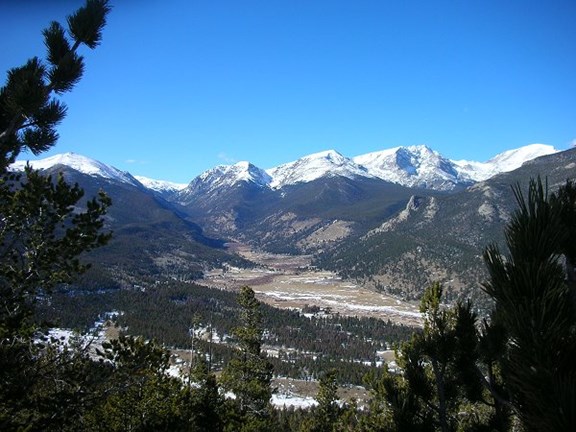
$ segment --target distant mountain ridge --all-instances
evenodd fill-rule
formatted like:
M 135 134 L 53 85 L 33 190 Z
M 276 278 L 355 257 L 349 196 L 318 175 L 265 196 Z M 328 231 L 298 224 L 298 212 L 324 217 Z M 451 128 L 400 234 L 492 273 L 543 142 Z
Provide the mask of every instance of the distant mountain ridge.
M 538 157 L 559 152 L 554 147 L 542 144 L 531 144 L 517 149 L 509 150 L 497 155 L 486 162 L 447 159 L 439 153 L 423 145 L 392 148 L 348 158 L 333 149 L 308 155 L 293 161 L 268 169 L 262 169 L 245 160 L 232 165 L 219 165 L 198 175 L 187 185 L 161 180 L 156 180 L 141 176 L 135 176 L 84 156 L 73 153 L 67 153 L 29 162 L 36 169 L 46 169 L 58 164 L 66 165 L 85 174 L 117 179 L 132 184 L 138 183 L 161 194 L 169 194 L 190 189 L 189 193 L 226 186 L 230 187 L 239 182 L 249 182 L 261 187 L 279 189 L 296 184 L 310 182 L 320 178 L 338 176 L 350 179 L 362 177 L 370 179 L 378 179 L 408 187 L 445 191 L 467 186 L 479 181 L 483 181 L 495 175 L 517 169 L 524 163 Z M 21 171 L 27 162 L 18 161 L 11 168 Z
M 178 191 L 185 188 L 187 184 L 173 182 L 162 180 L 157 180 L 142 176 L 137 175 L 133 176 L 142 184 L 149 189 L 159 192 L 173 192 Z
M 119 170 L 109 165 L 82 155 L 71 152 L 59 154 L 39 160 L 27 161 L 20 160 L 11 165 L 10 169 L 14 171 L 23 171 L 26 164 L 30 164 L 31 167 L 38 170 L 44 170 L 52 168 L 58 165 L 66 166 L 84 174 L 100 177 L 134 185 L 143 185 L 133 176 L 127 172 Z
M 530 179 L 542 177 L 552 192 L 569 179 L 576 180 L 576 147 L 568 150 L 533 159 L 515 170 L 496 175 L 458 192 L 434 195 L 414 194 L 394 216 L 382 220 L 380 225 L 355 237 L 351 236 L 340 242 L 336 247 L 325 250 L 315 256 L 315 266 L 336 271 L 346 278 L 350 278 L 377 289 L 405 297 L 418 298 L 424 288 L 434 281 L 443 282 L 448 300 L 463 296 L 483 298 L 479 284 L 487 278 L 481 254 L 490 243 L 498 243 L 504 248 L 504 228 L 517 206 L 511 186 L 518 185 L 525 192 Z M 498 162 L 504 164 L 514 157 L 514 153 L 506 153 Z
M 232 185 L 239 182 L 251 182 L 260 186 L 278 189 L 301 183 L 307 183 L 321 178 L 338 176 L 350 179 L 362 177 L 370 179 L 378 179 L 408 187 L 444 191 L 448 191 L 467 186 L 479 181 L 483 181 L 495 175 L 517 169 L 524 163 L 538 157 L 559 152 L 554 147 L 542 144 L 533 144 L 504 152 L 485 162 L 468 161 L 464 160 L 458 161 L 448 159 L 426 146 L 418 146 L 398 147 L 349 158 L 334 150 L 330 150 L 305 156 L 295 161 L 265 170 L 259 168 L 248 162 L 240 162 L 234 165 L 221 165 L 205 172 L 196 177 L 189 187 L 197 187 L 200 182 L 216 187 L 220 184 Z

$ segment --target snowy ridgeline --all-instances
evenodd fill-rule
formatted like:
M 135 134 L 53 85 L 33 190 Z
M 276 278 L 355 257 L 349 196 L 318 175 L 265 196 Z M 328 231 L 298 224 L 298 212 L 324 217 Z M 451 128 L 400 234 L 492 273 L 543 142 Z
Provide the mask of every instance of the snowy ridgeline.
M 459 185 L 468 185 L 475 182 L 483 181 L 500 173 L 507 172 L 517 169 L 526 162 L 536 158 L 558 152 L 554 147 L 542 144 L 533 144 L 516 149 L 506 151 L 485 162 L 462 160 L 451 160 L 426 146 L 417 146 L 397 147 L 349 158 L 334 150 L 330 150 L 305 156 L 295 161 L 265 170 L 245 161 L 239 162 L 233 165 L 220 165 L 201 174 L 190 183 L 189 189 L 211 190 L 222 187 L 229 187 L 241 182 L 250 182 L 262 187 L 277 189 L 300 183 L 307 183 L 323 177 L 367 178 L 378 179 L 410 187 L 421 187 L 440 190 L 450 190 Z
M 84 156 L 72 153 L 67 153 L 29 162 L 36 169 L 46 169 L 58 165 L 64 165 L 83 173 L 141 186 L 160 192 L 174 192 L 186 189 L 201 189 L 205 191 L 223 187 L 229 187 L 241 182 L 249 182 L 265 188 L 278 189 L 291 185 L 310 182 L 323 177 L 369 178 L 379 179 L 409 187 L 421 187 L 440 190 L 450 190 L 459 185 L 468 185 L 475 182 L 483 181 L 500 173 L 515 170 L 525 163 L 538 157 L 559 152 L 554 147 L 542 144 L 533 144 L 503 152 L 484 162 L 461 160 L 451 160 L 424 145 L 414 146 L 396 147 L 349 158 L 334 150 L 329 150 L 305 156 L 295 161 L 286 163 L 269 169 L 262 169 L 246 161 L 239 162 L 233 165 L 219 165 L 202 173 L 193 179 L 188 185 L 139 176 L 135 176 Z M 15 171 L 22 171 L 27 162 L 19 160 L 10 167 Z

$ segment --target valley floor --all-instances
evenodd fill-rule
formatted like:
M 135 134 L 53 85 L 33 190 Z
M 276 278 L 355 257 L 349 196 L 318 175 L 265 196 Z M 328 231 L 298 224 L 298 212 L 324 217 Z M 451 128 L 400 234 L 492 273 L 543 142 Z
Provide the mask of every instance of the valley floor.
M 204 284 L 215 287 L 233 290 L 245 285 L 251 286 L 260 300 L 275 307 L 297 309 L 316 306 L 326 313 L 337 313 L 347 316 L 368 316 L 403 324 L 415 326 L 421 326 L 421 316 L 417 304 L 406 302 L 390 296 L 367 289 L 352 282 L 343 280 L 335 274 L 327 271 L 314 269 L 309 266 L 311 257 L 307 256 L 278 255 L 253 251 L 245 246 L 234 245 L 235 251 L 260 266 L 252 269 L 243 269 L 231 267 L 224 270 L 216 269 L 205 274 Z

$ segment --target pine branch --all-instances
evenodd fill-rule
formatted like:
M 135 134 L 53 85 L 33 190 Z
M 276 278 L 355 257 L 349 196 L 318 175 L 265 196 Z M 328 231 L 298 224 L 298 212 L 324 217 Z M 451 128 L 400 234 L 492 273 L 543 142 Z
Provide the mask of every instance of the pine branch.
M 35 115 L 46 106 L 49 96 L 53 93 L 62 93 L 71 90 L 81 77 L 83 70 L 82 57 L 75 54 L 82 43 L 92 49 L 98 45 L 101 39 L 101 33 L 106 21 L 106 16 L 111 9 L 107 0 L 87 0 L 86 5 L 68 17 L 69 28 L 75 43 L 70 47 L 64 35 L 63 29 L 59 24 L 54 22 L 44 31 L 45 41 L 48 48 L 48 61 L 54 65 L 48 74 L 49 82 L 44 82 L 46 72 L 40 64 L 38 70 L 42 84 L 42 106 L 35 107 Z M 28 128 L 25 122 L 29 119 L 23 109 L 19 108 L 10 119 L 4 130 L 0 132 L 0 145 L 4 145 L 17 131 Z M 49 139 L 45 144 L 40 144 L 40 151 L 44 150 L 55 142 L 57 135 L 48 133 L 43 135 Z M 21 149 L 27 143 L 20 143 L 20 147 L 9 149 L 12 153 L 10 160 L 14 159 L 19 154 Z M 50 128 L 55 125 L 62 118 L 46 126 Z

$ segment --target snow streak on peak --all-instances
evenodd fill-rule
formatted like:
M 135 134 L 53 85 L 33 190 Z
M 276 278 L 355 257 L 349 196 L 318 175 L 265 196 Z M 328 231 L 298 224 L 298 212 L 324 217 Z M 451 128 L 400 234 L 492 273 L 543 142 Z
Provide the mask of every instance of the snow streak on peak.
M 126 183 L 135 184 L 139 183 L 129 173 L 122 171 L 98 161 L 72 152 L 60 154 L 38 160 L 24 161 L 20 160 L 11 165 L 11 169 L 17 171 L 23 171 L 28 162 L 33 169 L 42 170 L 51 168 L 58 165 L 63 165 L 75 170 L 84 174 L 101 177 Z
M 467 177 L 474 181 L 483 181 L 500 173 L 512 171 L 520 167 L 526 162 L 542 156 L 556 153 L 559 151 L 552 146 L 543 144 L 533 144 L 502 152 L 486 162 L 479 162 L 462 160 L 453 162 L 458 168 L 462 175 Z
M 319 178 L 329 176 L 329 177 L 338 176 L 353 178 L 361 176 L 366 177 L 372 177 L 365 168 L 361 167 L 348 158 L 333 150 L 328 150 L 323 152 L 315 153 L 301 158 L 295 161 L 284 164 L 266 171 L 271 177 L 273 181 L 269 184 L 273 188 L 279 188 L 293 184 L 310 182 Z
M 188 184 L 182 183 L 178 183 L 160 180 L 153 179 L 141 176 L 134 176 L 139 182 L 147 188 L 159 192 L 169 192 L 178 191 L 184 189 Z
M 532 160 L 538 157 L 559 152 L 555 148 L 549 145 L 541 144 L 531 144 L 517 149 L 509 150 L 499 154 L 487 162 L 488 163 L 499 167 L 502 172 L 507 172 L 518 168 L 527 161 Z

